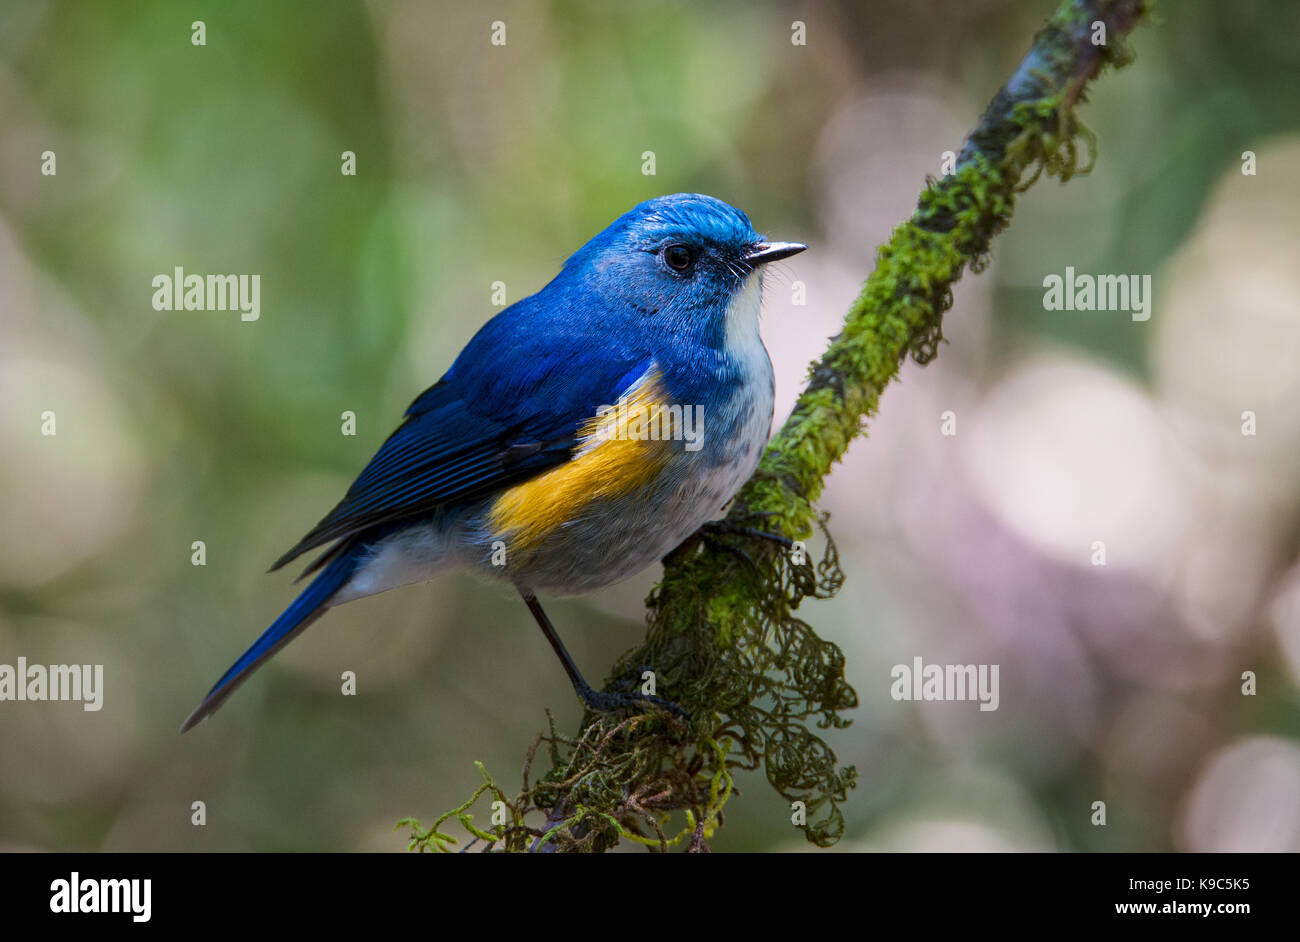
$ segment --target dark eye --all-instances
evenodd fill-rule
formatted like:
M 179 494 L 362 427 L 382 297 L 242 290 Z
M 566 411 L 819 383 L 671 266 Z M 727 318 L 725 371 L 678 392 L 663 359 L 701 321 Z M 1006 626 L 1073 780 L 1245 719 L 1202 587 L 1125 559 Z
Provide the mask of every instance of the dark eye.
M 692 249 L 688 245 L 678 243 L 666 246 L 663 251 L 664 262 L 673 270 L 679 272 L 684 272 L 690 268 L 696 258 Z

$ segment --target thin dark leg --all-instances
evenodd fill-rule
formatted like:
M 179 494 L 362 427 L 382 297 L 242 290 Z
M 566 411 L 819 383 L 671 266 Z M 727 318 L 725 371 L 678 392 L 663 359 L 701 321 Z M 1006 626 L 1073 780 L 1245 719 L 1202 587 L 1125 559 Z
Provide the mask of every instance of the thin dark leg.
M 525 602 L 562 664 L 580 701 L 589 709 L 595 712 L 609 712 L 622 708 L 649 704 L 663 708 L 683 718 L 689 715 L 675 703 L 656 696 L 640 694 L 614 694 L 595 690 L 585 681 L 576 664 L 568 652 L 534 594 L 530 590 L 517 586 Z
M 562 664 L 564 669 L 580 698 L 586 701 L 584 694 L 592 692 L 592 688 L 587 684 L 534 594 L 529 590 L 520 589 L 524 600 Z

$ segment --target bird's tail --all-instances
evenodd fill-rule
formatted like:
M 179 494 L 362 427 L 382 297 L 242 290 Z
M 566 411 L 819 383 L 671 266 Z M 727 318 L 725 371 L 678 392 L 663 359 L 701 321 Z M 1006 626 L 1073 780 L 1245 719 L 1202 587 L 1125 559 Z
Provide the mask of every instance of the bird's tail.
M 329 608 L 328 602 L 355 572 L 361 555 L 360 547 L 343 547 L 298 597 L 225 673 L 181 726 L 180 732 L 184 733 L 217 710 L 229 695 L 260 666 L 317 619 Z

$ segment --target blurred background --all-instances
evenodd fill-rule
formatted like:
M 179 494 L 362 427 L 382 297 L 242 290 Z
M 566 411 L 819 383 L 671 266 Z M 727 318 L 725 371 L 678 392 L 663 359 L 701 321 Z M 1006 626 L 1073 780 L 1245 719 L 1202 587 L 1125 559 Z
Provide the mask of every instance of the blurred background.
M 492 282 L 513 302 L 543 286 L 570 252 L 635 202 L 667 192 L 704 191 L 742 207 L 764 233 L 813 245 L 769 280 L 764 331 L 776 368 L 779 424 L 890 233 L 1017 63 L 1056 0 L 974 0 L 810 3 L 285 3 L 6 2 L 0 19 L 0 662 L 104 664 L 104 705 L 0 702 L 0 847 L 11 850 L 405 850 L 404 815 L 429 820 L 470 796 L 480 759 L 509 791 L 550 707 L 561 730 L 575 730 L 580 706 L 527 611 L 508 591 L 454 574 L 338 608 L 282 653 L 208 722 L 181 738 L 176 727 L 215 679 L 292 598 L 291 573 L 264 569 L 330 508 L 416 396 L 493 313 Z M 936 362 L 908 365 L 831 481 L 824 501 L 849 579 L 840 596 L 801 613 L 842 648 L 862 705 L 828 741 L 860 773 L 840 850 L 1300 850 L 1300 178 L 1300 5 L 1181 0 L 1136 34 L 1137 63 L 1098 82 L 1081 116 L 1100 136 L 1097 169 L 1065 186 L 1044 179 L 1023 196 L 986 272 L 961 281 Z M 638 639 L 653 571 L 595 596 L 547 604 L 576 658 L 593 680 Z M 925 662 L 1000 664 L 1001 708 L 891 700 L 891 666 Z M 151 279 L 179 265 L 190 273 L 260 273 L 261 319 L 245 324 L 237 312 L 153 310 Z M 715 850 L 804 849 L 782 801 L 757 772 L 743 776 Z M 1076 272 L 1152 275 L 1153 314 L 1043 310 L 1043 277 Z M 339 695 L 345 670 L 357 672 L 357 696 Z M 207 826 L 191 826 L 192 802 L 206 802 Z M 206 46 L 191 45 L 192 21 L 205 21 Z M 345 150 L 356 152 L 356 176 L 339 173 Z M 342 412 L 356 413 L 356 436 L 341 435 Z M 40 434 L 45 411 L 57 414 L 57 436 Z M 40 174 L 45 150 L 56 152 L 57 175 Z M 1092 826 L 1094 801 L 1106 802 L 1107 826 Z M 206 543 L 206 566 L 191 565 L 195 540 Z M 1257 694 L 1242 695 L 1242 672 L 1255 672 Z

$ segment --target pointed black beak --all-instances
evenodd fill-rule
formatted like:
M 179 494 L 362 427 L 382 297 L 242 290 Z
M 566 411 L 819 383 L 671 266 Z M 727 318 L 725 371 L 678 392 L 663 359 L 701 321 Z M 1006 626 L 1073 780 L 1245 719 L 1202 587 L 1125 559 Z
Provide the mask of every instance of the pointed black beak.
M 743 261 L 753 266 L 783 259 L 800 253 L 809 247 L 805 244 L 794 242 L 759 242 L 751 245 L 748 252 L 743 257 Z

